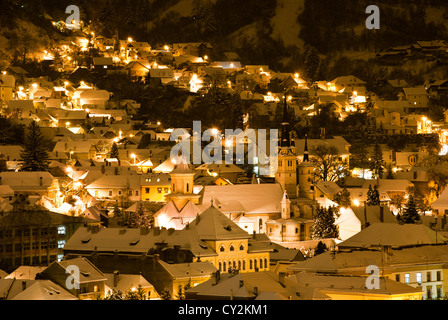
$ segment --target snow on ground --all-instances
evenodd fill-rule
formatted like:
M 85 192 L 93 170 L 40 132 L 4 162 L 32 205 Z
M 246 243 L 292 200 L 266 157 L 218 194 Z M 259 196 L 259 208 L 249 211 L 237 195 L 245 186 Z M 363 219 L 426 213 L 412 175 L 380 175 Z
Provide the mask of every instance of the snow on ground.
M 303 40 L 299 38 L 299 35 L 301 27 L 297 20 L 298 16 L 300 15 L 304 8 L 305 0 L 278 0 L 277 4 L 276 15 L 272 18 L 271 22 L 273 29 L 272 38 L 275 39 L 282 38 L 285 46 L 294 45 L 298 46 L 300 48 L 304 46 Z

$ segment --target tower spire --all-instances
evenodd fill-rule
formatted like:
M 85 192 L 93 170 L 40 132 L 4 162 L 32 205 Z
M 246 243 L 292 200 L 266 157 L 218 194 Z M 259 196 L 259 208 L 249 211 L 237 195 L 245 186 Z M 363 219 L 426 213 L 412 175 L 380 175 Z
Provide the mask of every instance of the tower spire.
M 306 133 L 305 137 L 305 141 L 304 152 L 303 161 L 305 162 L 309 162 L 309 158 L 308 145 L 308 136 Z
M 283 148 L 290 148 L 291 146 L 290 134 L 289 121 L 287 103 L 286 89 L 285 91 L 284 98 L 283 112 L 281 128 L 282 132 L 281 137 L 281 145 L 279 145 Z

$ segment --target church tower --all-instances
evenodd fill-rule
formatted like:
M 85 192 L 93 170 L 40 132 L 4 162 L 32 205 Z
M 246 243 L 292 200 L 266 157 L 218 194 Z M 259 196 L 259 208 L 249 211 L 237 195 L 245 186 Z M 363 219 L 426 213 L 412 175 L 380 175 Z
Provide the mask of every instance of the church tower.
M 284 194 L 283 198 L 281 202 L 281 218 L 286 220 L 291 218 L 291 201 L 289 200 L 286 192 L 284 192 Z
M 171 200 L 176 204 L 176 206 L 179 210 L 184 207 L 187 202 L 191 200 L 194 204 L 198 204 L 199 202 L 200 195 L 194 194 L 193 192 L 195 171 L 186 161 L 184 158 L 179 158 L 174 168 L 170 174 L 171 178 L 171 193 L 166 196 L 167 203 Z
M 315 198 L 314 193 L 313 179 L 312 175 L 313 175 L 314 166 L 309 159 L 308 144 L 307 134 L 305 137 L 305 143 L 303 160 L 298 166 L 299 198 L 304 198 L 312 200 Z
M 280 146 L 279 147 L 277 165 L 277 171 L 275 175 L 275 181 L 281 185 L 283 190 L 288 194 L 291 199 L 297 197 L 297 155 L 296 155 L 294 143 L 291 142 L 288 114 L 286 93 L 284 94 L 283 118 L 281 126 Z

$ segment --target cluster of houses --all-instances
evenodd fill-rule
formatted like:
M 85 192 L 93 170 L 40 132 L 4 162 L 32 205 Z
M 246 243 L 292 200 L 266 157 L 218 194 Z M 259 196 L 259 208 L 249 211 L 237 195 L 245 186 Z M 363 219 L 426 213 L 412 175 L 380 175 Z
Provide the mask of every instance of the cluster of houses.
M 393 179 L 373 179 L 369 171 L 355 172 L 345 182 L 353 206 L 341 208 L 336 223 L 339 229 L 339 239 L 322 239 L 329 252 L 314 256 L 319 241 L 311 238 L 316 208 L 339 206 L 333 201 L 342 188 L 332 181 L 314 181 L 313 151 L 320 145 L 334 148 L 338 154 L 336 161 L 342 165 L 350 162 L 350 144 L 341 136 L 291 140 L 286 117 L 282 124 L 282 139 L 271 175 L 246 178 L 245 170 L 231 163 L 191 165 L 185 158 L 172 158 L 171 129 L 161 124 L 135 120 L 141 105 L 134 100 L 112 100 L 112 94 L 86 82 L 75 84 L 65 79 L 30 78 L 22 68 L 11 66 L 4 69 L 0 77 L 1 113 L 16 123 L 26 125 L 34 121 L 39 124 L 42 134 L 51 144 L 48 172 L 20 172 L 22 147 L 18 145 L 0 146 L 1 161 L 4 171 L 0 173 L 0 269 L 9 270 L 0 275 L 0 299 L 103 299 L 117 292 L 143 292 L 147 299 L 217 299 L 280 299 L 284 300 L 335 299 L 426 299 L 443 298 L 448 290 L 446 265 L 448 190 L 433 203 L 434 215 L 422 216 L 422 225 L 401 225 L 390 202 L 394 196 L 406 197 L 412 187 L 426 193 L 433 182 L 425 168 L 416 165 L 429 154 L 417 148 L 400 151 L 382 149 L 385 165 L 394 168 Z M 81 49 L 96 48 L 102 56 L 93 58 L 91 66 L 80 66 L 66 56 L 67 65 L 74 73 L 86 67 L 97 73 L 126 75 L 135 80 L 144 80 L 151 86 L 171 85 L 198 95 L 212 84 L 237 94 L 251 105 L 248 111 L 249 124 L 274 122 L 284 101 L 297 116 L 311 117 L 325 104 L 340 120 L 373 104 L 373 117 L 386 134 L 420 134 L 439 133 L 443 145 L 448 134 L 446 124 L 433 122 L 427 118 L 429 100 L 447 95 L 448 81 L 431 82 L 419 87 L 411 87 L 403 80 L 391 80 L 387 83 L 396 90 L 397 100 L 385 101 L 367 91 L 365 82 L 351 75 L 310 85 L 296 73 L 278 73 L 263 65 L 242 65 L 236 53 L 226 52 L 227 61 L 212 61 L 213 47 L 208 43 L 179 43 L 153 49 L 147 42 L 79 36 L 75 41 Z M 115 223 L 117 210 L 129 214 L 137 212 L 141 206 L 152 221 L 152 227 L 126 228 Z M 382 271 L 379 289 L 366 288 L 366 266 L 376 264 Z M 75 265 L 80 271 L 75 288 L 66 288 L 67 270 Z M 367 193 L 374 186 L 378 187 L 381 206 L 366 206 Z M 26 210 L 28 222 L 13 218 Z M 425 52 L 427 46 L 422 43 L 419 48 Z

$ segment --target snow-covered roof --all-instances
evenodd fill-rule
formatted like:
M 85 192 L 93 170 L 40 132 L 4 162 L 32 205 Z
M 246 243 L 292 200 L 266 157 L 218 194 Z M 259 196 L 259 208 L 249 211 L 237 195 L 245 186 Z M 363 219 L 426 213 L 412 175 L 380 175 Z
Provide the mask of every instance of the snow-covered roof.
M 15 190 L 22 187 L 38 187 L 47 188 L 52 185 L 52 184 L 55 179 L 50 173 L 46 172 L 28 172 L 23 171 L 19 172 L 0 172 L 1 183 L 4 185 L 8 185 Z
M 87 186 L 86 185 L 86 189 L 112 189 L 116 188 L 125 189 L 125 188 L 138 189 L 140 188 L 140 176 L 136 175 L 104 175 L 92 183 Z
M 442 211 L 443 213 L 445 209 L 448 209 L 448 188 L 444 188 L 446 189 L 440 194 L 439 198 L 432 203 L 431 206 L 433 209 Z
M 446 242 L 448 240 L 439 234 L 438 233 L 436 239 L 436 232 L 421 224 L 408 224 L 386 223 L 374 223 L 365 229 L 338 245 L 341 248 L 365 248 L 387 246 L 398 247 L 427 244 L 442 243 Z
M 169 264 L 159 259 L 160 266 L 165 269 L 169 274 L 173 280 L 186 279 L 194 278 L 203 277 L 208 279 L 213 273 L 217 271 L 216 267 L 209 261 L 202 262 L 184 263 L 173 264 Z
M 280 213 L 281 209 L 280 206 L 283 196 L 283 190 L 279 184 L 240 184 L 236 185 L 214 186 L 204 186 L 202 205 L 198 206 L 205 210 L 213 200 L 215 205 L 224 213 L 237 212 L 244 212 L 247 214 L 272 213 Z
M 189 224 L 189 229 L 197 231 L 199 235 L 202 240 L 220 240 L 243 239 L 249 239 L 251 236 L 223 214 L 221 211 L 214 207 L 210 207 L 201 214 L 194 220 Z
M 7 276 L 6 275 L 5 279 L 10 279 L 29 280 L 35 280 L 37 274 L 43 271 L 46 267 L 34 266 L 20 266 L 15 270 Z
M 348 148 L 350 147 L 350 143 L 346 141 L 343 137 L 339 136 L 334 136 L 336 137 L 325 139 L 308 139 L 308 147 L 311 157 L 314 148 L 320 145 L 331 146 L 336 147 L 338 154 L 343 155 L 350 155 Z M 305 143 L 305 139 L 296 139 L 295 143 L 296 155 L 303 155 Z
M 211 173 L 215 172 L 219 174 L 222 173 L 240 173 L 244 172 L 244 170 L 237 166 L 233 164 L 219 164 L 214 163 L 210 164 L 203 164 L 197 167 L 196 170 L 201 170 L 208 171 Z
M 402 179 L 379 179 L 378 182 L 378 188 L 380 191 L 393 192 L 407 192 L 407 188 L 412 187 L 415 185 L 408 180 Z M 377 182 L 377 180 L 365 180 L 363 187 L 363 188 L 368 190 L 369 186 L 375 187 L 374 186 Z
M 112 273 L 106 273 L 104 274 L 107 279 L 105 283 L 108 287 L 117 291 L 121 291 L 122 293 L 126 293 L 134 288 L 138 288 L 140 285 L 144 289 L 153 288 L 153 285 L 146 280 L 142 275 L 132 274 L 118 274 L 118 282 L 116 286 L 114 280 L 115 275 Z
M 78 298 L 72 294 L 62 287 L 49 280 L 36 280 L 28 287 L 23 291 L 14 296 L 11 300 L 35 300 L 39 301 L 52 300 L 78 300 Z
M 406 96 L 421 95 L 427 96 L 428 94 L 425 88 L 423 86 L 421 87 L 413 87 L 403 88 L 403 90 Z

